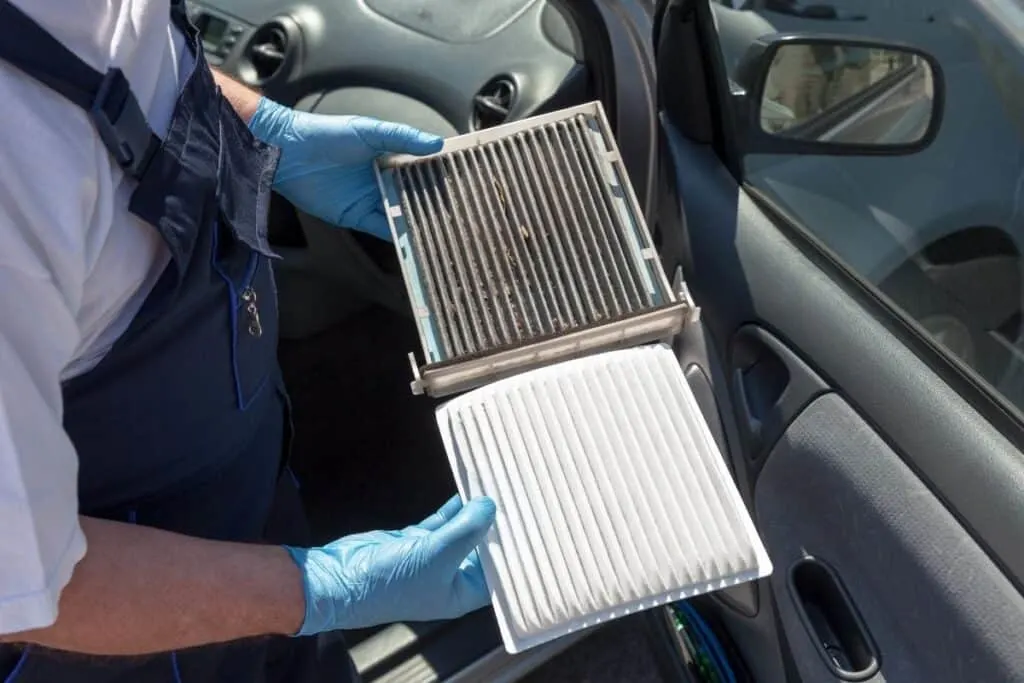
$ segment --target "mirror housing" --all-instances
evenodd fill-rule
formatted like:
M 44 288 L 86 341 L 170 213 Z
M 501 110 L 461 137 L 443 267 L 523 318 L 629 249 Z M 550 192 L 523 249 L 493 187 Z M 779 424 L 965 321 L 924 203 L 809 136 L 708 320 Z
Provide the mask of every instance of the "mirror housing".
M 805 32 L 764 36 L 750 45 L 736 69 L 732 91 L 743 154 L 862 155 L 905 155 L 923 150 L 935 139 L 942 122 L 945 90 L 942 69 L 935 58 L 914 46 L 875 39 Z M 823 54 L 829 61 L 827 68 L 821 64 Z

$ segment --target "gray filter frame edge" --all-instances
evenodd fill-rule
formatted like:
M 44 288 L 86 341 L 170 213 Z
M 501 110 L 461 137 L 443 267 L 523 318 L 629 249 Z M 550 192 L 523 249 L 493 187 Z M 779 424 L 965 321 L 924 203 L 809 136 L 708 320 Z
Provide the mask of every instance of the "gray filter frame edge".
M 379 160 L 375 170 L 427 363 L 419 367 L 412 353 L 413 392 L 441 396 L 469 389 L 532 368 L 604 350 L 671 339 L 694 310 L 685 293 L 674 292 L 665 275 L 600 102 L 592 102 L 446 140 L 442 151 L 426 157 L 398 155 Z

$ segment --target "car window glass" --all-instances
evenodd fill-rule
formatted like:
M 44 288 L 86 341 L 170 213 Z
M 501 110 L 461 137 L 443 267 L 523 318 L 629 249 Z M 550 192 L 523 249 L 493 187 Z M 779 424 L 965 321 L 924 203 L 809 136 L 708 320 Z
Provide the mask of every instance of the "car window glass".
M 907 156 L 857 156 L 748 155 L 744 160 L 746 181 L 766 194 L 864 279 L 872 283 L 954 355 L 962 359 L 1019 408 L 1024 409 L 1024 339 L 1022 261 L 1024 250 L 1024 37 L 1024 11 L 1008 0 L 966 0 L 952 4 L 936 0 L 908 0 L 898 3 L 833 1 L 799 3 L 788 0 L 750 0 L 714 5 L 723 58 L 731 77 L 746 48 L 759 37 L 775 33 L 815 32 L 906 43 L 932 55 L 940 65 L 946 94 L 940 128 L 929 147 Z M 868 50 L 848 56 L 805 46 L 780 56 L 801 72 L 802 80 L 768 85 L 761 111 L 762 129 L 785 134 L 894 70 L 908 66 Z M 915 92 L 922 98 L 930 96 L 923 81 Z M 915 135 L 909 126 L 902 134 Z

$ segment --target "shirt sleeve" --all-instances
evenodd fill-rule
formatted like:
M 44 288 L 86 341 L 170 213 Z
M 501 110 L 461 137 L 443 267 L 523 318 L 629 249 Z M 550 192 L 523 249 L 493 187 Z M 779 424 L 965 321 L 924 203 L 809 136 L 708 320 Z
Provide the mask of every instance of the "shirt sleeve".
M 97 212 L 99 171 L 94 136 L 88 134 L 87 119 L 10 69 L 0 68 L 0 96 L 5 103 L 0 114 L 5 136 L 0 141 L 0 635 L 49 626 L 56 621 L 59 596 L 87 547 L 78 520 L 77 453 L 63 426 L 61 374 L 80 344 L 79 314 L 86 277 L 85 240 Z
M 77 479 L 77 455 L 63 427 L 59 374 L 76 346 L 77 336 L 75 320 L 52 281 L 0 264 L 0 393 L 0 590 L 0 633 L 12 633 L 51 625 L 56 619 L 60 592 L 70 579 L 74 566 L 85 553 L 85 539 L 78 522 Z M 10 229 L 0 219 L 0 232 Z

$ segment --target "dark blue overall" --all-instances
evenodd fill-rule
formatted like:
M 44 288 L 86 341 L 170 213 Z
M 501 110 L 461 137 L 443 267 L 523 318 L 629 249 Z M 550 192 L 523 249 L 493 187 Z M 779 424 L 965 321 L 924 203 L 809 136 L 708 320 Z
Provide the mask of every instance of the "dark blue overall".
M 266 221 L 278 151 L 256 140 L 218 90 L 181 1 L 172 2 L 171 15 L 196 59 L 178 100 L 167 135 L 162 140 L 153 134 L 121 71 L 96 72 L 5 0 L 0 0 L 0 57 L 87 110 L 115 162 L 136 185 L 129 210 L 159 232 L 170 251 L 172 261 L 129 328 L 97 367 L 63 386 L 65 427 L 78 451 L 80 512 L 84 515 L 145 525 L 210 539 L 302 543 L 301 510 L 282 461 L 290 437 L 288 404 L 276 358 L 278 315 Z M 340 640 L 277 637 L 257 639 L 138 658 L 99 658 L 13 647 L 0 649 L 0 680 L 9 683 L 262 683 L 270 681 L 343 683 L 352 679 L 351 661 Z M 270 535 L 270 519 L 292 519 Z

